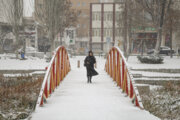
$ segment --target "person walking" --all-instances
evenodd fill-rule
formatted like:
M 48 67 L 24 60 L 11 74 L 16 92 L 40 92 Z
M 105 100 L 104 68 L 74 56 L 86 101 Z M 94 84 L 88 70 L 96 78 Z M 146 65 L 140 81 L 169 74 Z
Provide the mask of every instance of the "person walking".
M 86 66 L 87 72 L 87 81 L 88 79 L 87 83 L 92 83 L 91 78 L 92 80 L 92 76 L 98 75 L 98 71 L 97 73 L 95 69 L 94 70 L 94 65 L 96 62 L 96 60 L 94 56 L 93 57 L 93 52 L 91 51 L 89 51 L 89 53 L 87 57 L 85 58 L 84 63 L 85 68 Z

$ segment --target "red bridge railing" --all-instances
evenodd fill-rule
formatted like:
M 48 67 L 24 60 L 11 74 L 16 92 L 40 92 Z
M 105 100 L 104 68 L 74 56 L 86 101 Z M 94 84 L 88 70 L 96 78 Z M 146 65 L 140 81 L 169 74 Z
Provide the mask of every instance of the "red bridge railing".
M 117 84 L 127 95 L 128 96 L 132 99 L 132 103 L 141 108 L 142 109 L 144 108 L 142 103 L 141 100 L 139 93 L 136 86 L 134 84 L 134 80 L 132 75 L 129 69 L 128 65 L 124 56 L 119 48 L 115 47 L 114 47 L 109 51 L 106 62 L 105 67 L 106 72 L 110 75 Z
M 38 98 L 37 102 L 36 107 L 41 106 L 46 102 L 48 97 L 52 94 L 55 89 L 60 83 L 68 73 L 70 70 L 70 64 L 68 54 L 65 48 L 66 47 L 61 46 L 56 49 L 55 53 L 52 58 L 50 62 L 49 66 L 46 72 L 42 85 Z

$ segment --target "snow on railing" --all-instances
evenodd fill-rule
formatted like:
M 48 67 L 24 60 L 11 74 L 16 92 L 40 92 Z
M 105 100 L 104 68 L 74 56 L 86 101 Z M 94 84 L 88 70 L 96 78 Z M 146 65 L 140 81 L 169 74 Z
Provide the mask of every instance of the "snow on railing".
M 45 75 L 40 92 L 37 102 L 36 107 L 35 109 L 40 106 L 41 106 L 46 102 L 48 97 L 52 94 L 55 89 L 60 83 L 68 73 L 70 70 L 70 64 L 68 54 L 65 48 L 66 47 L 61 46 L 57 48 L 54 55 L 53 56 L 51 60 L 48 68 Z
M 110 75 L 117 84 L 123 91 L 124 92 L 132 99 L 132 103 L 139 107 L 139 108 L 144 109 L 139 93 L 137 87 L 133 84 L 135 84 L 134 79 L 131 73 L 125 58 L 123 54 L 119 48 L 117 47 L 113 47 L 109 52 L 106 62 L 105 67 L 106 72 Z

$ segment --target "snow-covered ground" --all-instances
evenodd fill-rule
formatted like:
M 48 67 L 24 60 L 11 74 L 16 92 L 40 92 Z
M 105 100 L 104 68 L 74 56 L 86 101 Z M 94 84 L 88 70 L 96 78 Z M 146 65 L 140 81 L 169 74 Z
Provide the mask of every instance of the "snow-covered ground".
M 48 64 L 45 59 L 41 59 L 34 57 L 29 57 L 25 60 L 23 60 L 15 59 L 15 55 L 13 54 L 5 54 L 7 55 L 1 54 L 0 57 L 1 57 L 0 62 L 0 70 L 45 70 L 45 67 L 49 65 Z
M 159 80 L 166 81 L 170 81 L 174 80 L 179 81 L 180 79 L 180 73 L 177 72 L 180 70 L 180 58 L 179 58 L 176 56 L 175 56 L 172 58 L 171 58 L 168 56 L 164 56 L 164 63 L 162 64 L 148 64 L 140 63 L 140 61 L 138 61 L 137 56 L 130 56 L 128 60 L 128 64 L 131 69 L 132 69 L 131 72 L 135 75 L 140 75 L 134 80 L 150 80 L 155 81 Z M 171 70 L 176 72 L 175 73 L 167 72 Z M 137 70 L 132 70 L 135 69 Z M 142 71 L 145 70 L 147 71 Z M 157 72 L 160 71 L 162 72 Z
M 172 77 L 172 78 L 176 77 L 180 77 L 180 73 L 167 73 L 157 72 L 153 72 L 139 71 L 130 71 L 134 74 L 139 74 L 139 73 L 143 75 L 143 76 L 150 77 L 158 76 L 165 77 Z M 180 69 L 180 68 L 179 67 L 179 69 Z
M 131 68 L 136 69 L 180 69 L 180 56 L 179 58 L 176 56 L 175 55 L 172 59 L 168 56 L 164 56 L 164 63 L 162 64 L 144 64 L 139 62 L 137 58 L 137 56 L 130 56 L 128 60 L 128 63 Z
M 91 120 L 98 119 L 105 120 L 103 119 L 110 120 L 122 119 L 124 120 L 135 119 L 150 120 L 154 120 L 159 119 L 152 115 L 148 112 L 133 106 L 129 98 L 122 94 L 120 89 L 117 88 L 115 83 L 113 83 L 111 78 L 104 72 L 105 59 L 96 56 L 97 62 L 97 71 L 99 72 L 99 76 L 93 78 L 93 84 L 86 84 L 86 70 L 83 65 L 83 61 L 85 58 L 85 56 L 79 56 L 77 57 L 70 58 L 71 62 L 72 71 L 68 75 L 59 87 L 54 93 L 48 100 L 48 102 L 45 106 L 38 109 L 36 111 L 33 115 L 33 119 L 49 119 L 56 120 L 56 116 L 58 120 L 77 120 Z M 8 54 L 0 54 L 0 70 L 44 70 L 49 63 L 46 62 L 45 59 L 41 59 L 29 56 L 27 60 L 19 60 L 15 59 L 15 55 Z M 175 57 L 172 59 L 165 56 L 164 64 L 143 64 L 138 61 L 136 56 L 130 56 L 128 63 L 131 68 L 136 69 L 180 69 L 180 58 Z M 174 77 L 180 77 L 180 73 L 165 73 L 151 72 L 135 71 L 131 71 L 135 74 L 141 74 L 147 77 L 157 76 L 166 77 Z M 81 62 L 80 68 L 77 68 L 77 61 L 80 60 Z M 13 76 L 10 74 L 5 74 L 5 76 Z M 17 74 L 14 76 L 18 76 L 21 74 Z M 158 86 L 152 86 L 155 88 Z M 167 79 L 170 80 L 170 78 Z
M 97 58 L 97 69 L 96 69 L 99 73 L 99 75 L 92 78 L 92 84 L 87 84 L 86 71 L 85 67 L 83 65 L 83 61 L 85 57 L 76 57 L 71 60 L 71 67 L 72 69 L 61 84 L 50 97 L 44 107 L 37 107 L 36 111 L 32 115 L 32 120 L 118 120 L 122 119 L 123 120 L 159 120 L 158 118 L 152 115 L 148 112 L 140 109 L 132 104 L 130 98 L 126 97 L 109 76 L 105 73 L 104 68 L 105 60 L 102 58 Z M 81 67 L 77 69 L 77 60 L 81 60 Z
M 44 75 L 46 71 L 36 71 L 34 72 L 29 73 L 25 73 L 11 74 L 3 74 L 4 77 L 13 77 L 26 76 L 39 75 Z
M 23 60 L 11 59 L 16 57 L 15 56 L 14 54 L 0 54 L 1 59 L 0 60 L 0 70 L 23 70 L 40 69 L 45 69 L 46 66 L 48 66 L 48 64 L 45 59 L 41 59 L 34 57 L 28 57 L 28 59 L 27 60 Z M 136 69 L 180 69 L 180 58 L 176 57 L 176 56 L 172 59 L 168 56 L 164 56 L 164 63 L 162 64 L 143 64 L 138 61 L 137 56 L 130 56 L 128 60 L 128 63 L 131 68 Z M 77 60 L 86 58 L 84 57 L 86 56 L 81 56 L 77 57 L 73 57 L 72 65 L 76 65 L 77 67 Z M 100 58 L 101 57 L 97 57 L 97 63 L 98 67 L 100 64 L 103 69 L 104 65 L 102 60 L 106 61 L 105 60 Z M 81 67 L 83 67 L 83 60 L 81 63 Z M 103 64 L 101 64 L 102 62 Z

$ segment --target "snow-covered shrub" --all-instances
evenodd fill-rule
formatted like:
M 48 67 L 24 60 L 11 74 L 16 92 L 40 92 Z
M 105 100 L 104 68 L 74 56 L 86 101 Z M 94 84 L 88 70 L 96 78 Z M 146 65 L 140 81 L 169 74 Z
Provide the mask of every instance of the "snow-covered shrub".
M 24 119 L 33 111 L 36 104 L 37 97 L 38 97 L 43 78 L 41 77 L 36 78 L 31 76 L 22 76 L 15 78 L 3 77 L 3 75 L 0 75 L 0 116 L 0 120 L 10 120 L 8 119 L 15 120 Z
M 149 111 L 151 113 L 163 120 L 179 120 L 180 118 L 180 84 L 178 84 L 168 83 L 168 84 L 161 88 L 156 89 L 152 91 L 148 94 L 145 94 L 141 95 L 142 101 L 145 109 Z
M 158 64 L 163 63 L 163 58 L 159 56 L 151 55 L 149 56 L 137 56 L 138 60 L 142 63 L 154 64 Z

